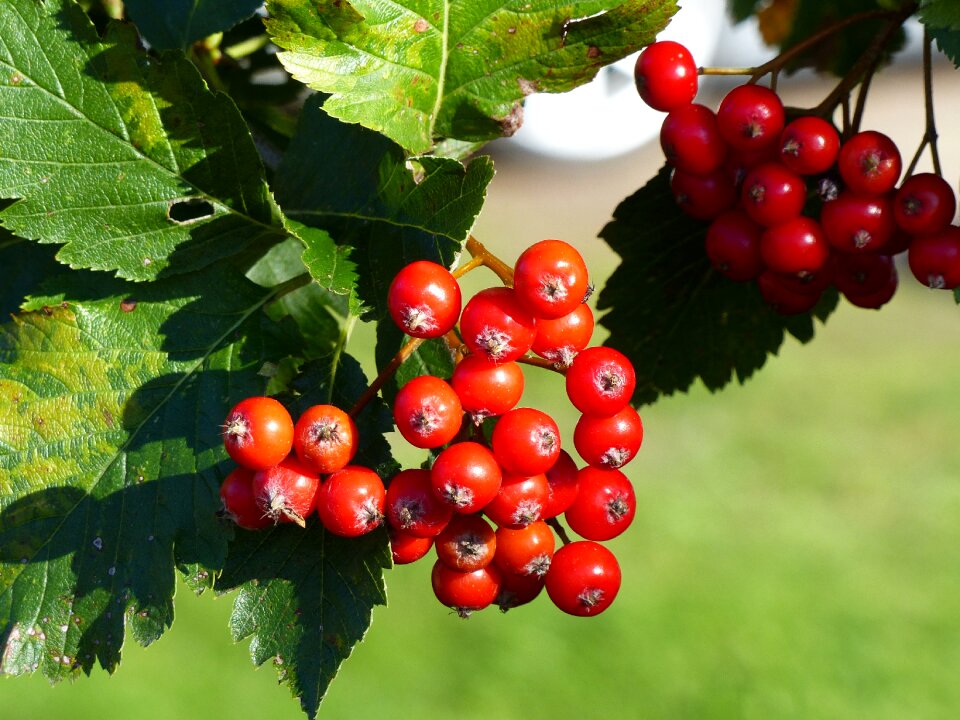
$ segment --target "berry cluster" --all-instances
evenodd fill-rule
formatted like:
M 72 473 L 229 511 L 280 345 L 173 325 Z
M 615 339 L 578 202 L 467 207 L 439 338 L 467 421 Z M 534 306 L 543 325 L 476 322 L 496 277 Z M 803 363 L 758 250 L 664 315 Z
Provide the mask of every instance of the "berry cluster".
M 929 287 L 952 289 L 960 285 L 960 228 L 951 225 L 957 205 L 952 187 L 937 174 L 923 173 L 909 176 L 897 187 L 902 168 L 900 151 L 889 137 L 877 131 L 856 132 L 843 140 L 830 122 L 815 115 L 801 115 L 788 122 L 784 106 L 775 91 L 755 84 L 738 85 L 723 98 L 716 113 L 693 101 L 697 92 L 697 68 L 688 50 L 677 43 L 667 41 L 651 44 L 638 58 L 635 75 L 639 94 L 652 107 L 667 113 L 659 135 L 664 153 L 672 167 L 671 190 L 683 212 L 710 223 L 706 238 L 706 252 L 714 268 L 734 281 L 755 280 L 766 301 L 783 315 L 811 311 L 826 288 L 833 285 L 854 305 L 876 309 L 890 300 L 899 284 L 893 256 L 907 250 L 910 269 L 919 281 Z
M 631 524 L 636 508 L 635 490 L 620 468 L 633 459 L 641 445 L 644 426 L 629 402 L 637 380 L 628 358 L 607 347 L 589 347 L 595 321 L 585 301 L 589 292 L 587 269 L 581 255 L 566 242 L 546 239 L 528 248 L 505 274 L 506 286 L 482 289 L 463 306 L 459 281 L 447 268 L 425 261 L 411 263 L 398 272 L 388 291 L 388 310 L 395 323 L 416 343 L 443 336 L 459 360 L 450 378 L 421 375 L 401 386 L 392 405 L 397 431 L 413 446 L 432 451 L 430 468 L 401 470 L 385 485 L 374 471 L 353 463 L 359 433 L 349 413 L 328 404 L 311 407 L 294 423 L 284 406 L 272 398 L 252 397 L 239 402 L 227 416 L 222 437 L 229 456 L 240 466 L 227 477 L 220 490 L 226 514 L 242 527 L 256 530 L 282 521 L 303 525 L 315 509 L 325 529 L 348 538 L 369 532 L 387 521 L 395 564 L 417 561 L 435 547 L 432 583 L 437 599 L 464 616 L 495 603 L 505 609 L 532 601 L 543 588 L 560 609 L 575 615 L 596 615 L 611 605 L 619 589 L 621 574 L 616 557 L 600 543 L 618 536 Z M 581 469 L 561 446 L 558 424 L 543 410 L 518 406 L 525 386 L 521 362 L 543 365 L 565 373 L 566 395 L 582 414 L 574 430 L 574 448 L 587 465 Z M 556 518 L 561 515 L 582 540 L 571 542 Z M 556 550 L 554 528 L 564 544 Z

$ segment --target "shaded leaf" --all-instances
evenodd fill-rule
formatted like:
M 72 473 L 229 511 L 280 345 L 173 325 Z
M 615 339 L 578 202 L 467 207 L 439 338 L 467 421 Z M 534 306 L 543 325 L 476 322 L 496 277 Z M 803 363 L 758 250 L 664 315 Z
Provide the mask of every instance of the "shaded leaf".
M 267 188 L 261 163 L 242 117 L 228 97 L 209 93 L 194 66 L 173 52 L 156 62 L 137 50 L 133 28 L 113 24 L 102 42 L 81 9 L 65 1 L 8 0 L 0 6 L 0 197 L 22 198 L 0 214 L 0 222 L 18 235 L 45 243 L 63 243 L 57 259 L 74 267 L 110 270 L 128 279 L 145 280 L 172 273 L 191 271 L 256 244 L 268 244 L 284 238 L 280 214 Z
M 919 12 L 919 18 L 929 31 L 940 50 L 952 60 L 955 66 L 960 67 L 960 5 L 950 0 L 923 0 Z
M 45 277 L 58 271 L 61 267 L 55 259 L 55 248 L 40 245 L 21 240 L 10 235 L 0 227 L 0 266 L 3 270 L 4 280 L 0 284 L 0 322 L 6 321 L 9 315 L 17 310 L 26 297 Z
M 522 98 L 533 92 L 563 92 L 591 80 L 599 69 L 651 43 L 677 9 L 675 0 L 569 0 L 561 4 L 547 0 L 530 0 L 522 5 L 501 0 L 471 0 L 381 3 L 370 0 L 270 0 L 267 27 L 275 43 L 285 50 L 279 57 L 289 72 L 312 88 L 333 94 L 323 107 L 335 117 L 375 129 L 416 154 L 430 149 L 437 138 L 479 141 L 512 134 L 521 124 Z
M 735 378 L 742 383 L 764 364 L 769 354 L 778 352 L 786 331 L 803 342 L 813 339 L 814 331 L 813 315 L 780 316 L 766 305 L 754 283 L 734 283 L 712 269 L 703 248 L 706 225 L 680 213 L 669 189 L 669 168 L 664 168 L 653 180 L 619 205 L 600 235 L 623 259 L 599 297 L 598 308 L 610 310 L 599 322 L 611 332 L 607 344 L 629 355 L 638 373 L 634 403 L 647 404 L 678 391 L 686 391 L 698 377 L 709 390 L 718 390 Z M 829 290 L 814 314 L 823 321 L 837 304 L 837 293 Z
M 186 49 L 194 42 L 212 34 L 225 31 L 252 15 L 263 4 L 262 0 L 124 0 L 128 15 L 137 25 L 142 35 L 154 49 Z
M 225 473 L 220 425 L 233 400 L 262 392 L 266 381 L 257 374 L 264 362 L 281 358 L 287 345 L 260 311 L 272 293 L 225 269 L 138 286 L 95 273 L 77 272 L 61 277 L 46 296 L 32 298 L 27 311 L 0 329 L 0 497 L 0 642 L 3 673 L 24 674 L 39 669 L 54 681 L 92 668 L 96 661 L 111 672 L 118 664 L 126 627 L 142 645 L 154 641 L 172 623 L 176 565 L 197 589 L 208 585 L 223 563 L 230 529 L 217 520 L 218 485 Z
M 382 387 L 382 396 L 387 402 L 392 404 L 398 389 L 415 377 L 423 375 L 431 375 L 447 380 L 451 377 L 455 366 L 450 350 L 442 337 L 424 341 L 404 362 L 397 371 Z M 402 333 L 398 327 L 391 322 L 385 321 L 378 324 L 377 329 L 376 363 L 378 368 L 385 367 L 404 343 L 410 338 Z

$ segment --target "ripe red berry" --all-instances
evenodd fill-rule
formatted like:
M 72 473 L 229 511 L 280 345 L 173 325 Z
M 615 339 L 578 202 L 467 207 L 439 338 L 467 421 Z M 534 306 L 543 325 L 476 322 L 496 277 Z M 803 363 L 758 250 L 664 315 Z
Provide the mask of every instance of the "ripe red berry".
M 252 490 L 258 507 L 264 516 L 274 523 L 283 522 L 291 522 L 304 527 L 306 519 L 314 509 L 316 496 L 320 482 L 318 474 L 291 454 L 275 466 L 256 472 L 253 477 Z
M 599 346 L 588 348 L 577 355 L 566 374 L 566 392 L 573 405 L 583 414 L 603 416 L 613 415 L 629 403 L 636 385 L 636 376 L 633 366 L 627 357 L 612 348 Z
M 786 276 L 767 270 L 756 279 L 759 290 L 765 301 L 778 313 L 782 315 L 792 315 L 811 311 L 819 301 L 821 296 L 821 292 L 799 292 L 795 280 L 796 276 Z
M 705 244 L 706 253 L 713 267 L 731 280 L 740 282 L 755 279 L 763 271 L 763 264 L 760 253 L 760 237 L 764 229 L 752 220 L 740 209 L 727 211 L 713 221 L 708 229 Z
M 490 565 L 472 572 L 460 572 L 450 568 L 437 559 L 432 571 L 431 579 L 434 592 L 438 600 L 443 604 L 455 610 L 461 617 L 465 617 L 492 604 L 498 595 L 501 585 L 501 573 L 495 566 Z
M 641 446 L 643 435 L 643 427 L 640 416 L 629 404 L 613 416 L 605 417 L 584 415 L 578 420 L 574 433 L 574 444 L 582 459 L 592 466 L 605 469 L 621 467 L 632 460 Z
M 859 296 L 870 295 L 886 287 L 889 282 L 891 274 L 896 275 L 893 259 L 889 256 L 870 253 L 862 254 L 841 254 L 837 258 L 834 282 L 838 290 L 846 296 Z
M 670 182 L 673 195 L 679 207 L 686 215 L 699 220 L 712 220 L 735 205 L 737 200 L 736 189 L 728 174 L 721 170 L 705 175 L 693 175 L 677 169 L 673 171 Z
M 744 180 L 741 192 L 741 206 L 749 217 L 755 222 L 766 227 L 777 225 L 800 215 L 806 201 L 806 186 L 802 178 L 779 163 L 764 163 L 751 170 Z
M 590 467 L 580 469 L 578 478 L 579 490 L 576 498 L 564 516 L 571 529 L 582 537 L 590 540 L 601 541 L 612 539 L 626 530 L 632 522 L 636 511 L 636 498 L 632 484 L 621 471 L 614 469 L 604 470 Z
M 321 474 L 329 474 L 343 468 L 352 460 L 356 453 L 359 436 L 356 424 L 345 411 L 332 405 L 315 405 L 303 412 L 294 427 L 294 448 L 298 458 Z
M 294 427 L 293 422 L 286 408 L 272 397 L 249 397 L 236 404 L 227 415 L 223 429 L 223 440 L 226 451 L 237 464 L 252 470 L 261 470 L 277 465 L 289 454 L 293 443 Z
M 908 261 L 911 270 L 919 282 L 933 289 L 953 289 L 960 286 L 960 229 L 956 226 L 950 226 L 936 234 L 921 236 L 914 239 L 908 251 Z
M 888 192 L 894 188 L 899 178 L 902 166 L 900 153 L 893 141 L 885 134 L 875 131 L 863 131 L 854 135 L 841 145 L 838 157 L 838 167 L 842 178 L 848 189 L 855 193 L 881 195 Z
M 520 575 L 532 575 L 542 577 L 548 572 L 555 549 L 555 538 L 549 526 L 544 521 L 538 521 L 520 529 L 513 529 L 502 526 L 496 530 L 497 545 L 493 561 L 505 576 L 513 574 Z
M 533 352 L 562 368 L 568 367 L 575 356 L 589 345 L 594 329 L 594 320 L 592 311 L 587 304 L 580 304 L 573 312 L 556 319 L 537 319 L 536 333 L 532 347 Z
M 452 445 L 441 452 L 437 457 L 431 470 L 431 482 L 434 493 L 441 501 L 453 508 L 455 512 L 466 514 L 478 512 L 494 498 L 499 490 L 502 477 L 501 469 L 493 455 L 486 447 L 474 442 L 461 442 Z
M 465 343 L 471 351 L 493 362 L 502 363 L 516 360 L 531 348 L 536 330 L 536 319 L 519 300 L 512 289 L 503 287 L 482 289 L 468 301 L 461 315 L 460 330 Z
M 393 412 L 394 420 L 398 430 L 407 442 L 418 448 L 437 448 L 449 442 L 455 437 L 461 426 L 463 411 L 459 398 L 451 386 L 443 380 L 434 376 L 424 375 L 411 379 L 399 390 L 395 399 Z
M 546 473 L 549 489 L 548 497 L 541 514 L 541 519 L 546 520 L 557 516 L 565 512 L 575 499 L 578 491 L 578 467 L 568 452 L 562 449 L 557 461 Z
M 610 606 L 618 594 L 621 583 L 621 573 L 619 565 L 612 552 L 598 543 L 587 541 L 577 541 L 561 547 L 554 555 L 545 583 L 548 595 L 553 603 L 561 610 L 574 616 L 590 616 L 599 614 Z
M 381 479 L 373 470 L 357 465 L 349 465 L 329 476 L 319 489 L 316 502 L 318 514 L 324 527 L 333 534 L 344 537 L 356 537 L 372 531 L 382 523 L 384 515 L 386 493 Z
M 501 416 L 494 427 L 491 439 L 492 451 L 499 465 L 507 472 L 520 475 L 533 475 L 546 472 L 557 460 L 560 450 L 560 433 L 556 422 L 544 412 L 531 408 L 516 408 Z
M 817 116 L 803 116 L 795 119 L 786 125 L 780 137 L 780 161 L 794 172 L 803 175 L 817 175 L 825 172 L 832 167 L 837 158 L 840 145 L 839 134 L 832 124 Z
M 424 557 L 433 546 L 433 538 L 422 538 L 399 531 L 393 528 L 389 528 L 390 545 L 394 564 L 399 565 L 412 563 Z
M 531 602 L 542 592 L 545 582 L 544 577 L 533 575 L 524 575 L 505 573 L 501 573 L 501 587 L 495 602 L 503 612 Z
M 450 568 L 463 572 L 470 572 L 488 566 L 493 560 L 497 545 L 497 537 L 493 528 L 480 515 L 456 515 L 435 539 L 435 546 L 438 559 Z
M 386 517 L 390 526 L 411 535 L 421 537 L 434 537 L 448 524 L 453 513 L 452 509 L 440 501 L 434 494 L 429 470 L 421 469 L 408 469 L 402 471 L 393 477 L 386 492 Z
M 416 338 L 435 338 L 444 335 L 456 324 L 461 308 L 461 292 L 458 281 L 445 267 L 429 261 L 416 261 L 404 267 L 394 278 L 388 290 L 387 307 L 392 319 L 403 332 Z
M 688 104 L 674 110 L 665 118 L 660 130 L 660 142 L 665 156 L 670 164 L 675 168 L 694 175 L 707 175 L 720 169 L 727 155 L 727 147 L 719 132 L 715 114 L 708 108 L 699 104 Z
M 584 301 L 588 288 L 588 272 L 582 256 L 574 247 L 564 241 L 549 239 L 534 243 L 519 256 L 514 268 L 514 291 L 527 310 L 537 318 L 554 319 L 568 314 Z
M 698 87 L 698 70 L 692 56 L 686 47 L 674 41 L 659 41 L 651 44 L 638 56 L 634 70 L 635 83 L 640 96 L 646 104 L 656 110 L 667 112 L 692 102 L 696 95 Z
M 815 272 L 824 266 L 828 259 L 830 252 L 829 245 L 820 226 L 816 221 L 804 216 L 798 216 L 784 223 L 767 229 L 761 237 L 761 256 L 766 266 L 775 272 L 790 275 L 803 275 Z
M 549 494 L 549 484 L 544 473 L 528 476 L 505 473 L 502 479 L 501 486 L 497 494 L 483 509 L 484 514 L 500 527 L 522 528 L 540 519 Z
M 450 383 L 460 400 L 463 410 L 471 414 L 477 423 L 488 417 L 501 415 L 515 407 L 522 395 L 524 387 L 524 377 L 522 369 L 516 362 L 494 363 L 479 355 L 469 354 L 455 367 Z
M 833 247 L 845 253 L 872 252 L 880 251 L 888 242 L 895 231 L 893 208 L 890 195 L 858 195 L 845 190 L 833 201 L 824 204 L 821 212 L 820 223 L 826 238 Z
M 220 494 L 223 506 L 223 514 L 240 527 L 251 530 L 261 529 L 272 524 L 269 518 L 257 507 L 252 489 L 253 471 L 240 467 L 232 471 L 223 482 L 220 488 Z
M 776 93 L 768 88 L 754 84 L 736 86 L 722 100 L 717 113 L 719 131 L 727 144 L 738 150 L 750 151 L 768 147 L 777 142 L 784 128 L 785 116 L 783 105 Z
M 906 179 L 896 193 L 893 208 L 895 221 L 902 230 L 913 235 L 931 234 L 939 232 L 948 226 L 953 219 L 957 206 L 956 198 L 950 185 L 941 177 L 932 173 L 919 173 Z

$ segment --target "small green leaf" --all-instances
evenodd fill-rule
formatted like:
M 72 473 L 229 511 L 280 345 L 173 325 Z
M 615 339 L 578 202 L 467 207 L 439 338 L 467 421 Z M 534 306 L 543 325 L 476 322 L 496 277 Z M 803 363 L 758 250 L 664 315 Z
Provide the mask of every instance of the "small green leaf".
M 156 61 L 137 50 L 133 28 L 113 24 L 102 42 L 85 14 L 70 1 L 8 0 L 0 4 L 0 158 L 0 196 L 21 199 L 0 213 L 0 222 L 17 235 L 47 243 L 63 244 L 57 259 L 74 267 L 110 270 L 128 279 L 147 280 L 166 274 L 191 271 L 256 244 L 269 244 L 285 238 L 281 217 L 265 183 L 263 167 L 243 119 L 228 96 L 210 94 L 194 66 L 173 52 Z
M 171 49 L 185 50 L 195 41 L 216 33 L 225 31 L 252 15 L 263 4 L 261 0 L 125 0 L 125 6 L 128 14 L 149 44 L 156 50 Z
M 429 150 L 437 138 L 482 141 L 513 133 L 522 123 L 522 99 L 533 92 L 564 92 L 591 80 L 599 69 L 651 43 L 677 9 L 675 0 L 569 0 L 560 4 L 549 0 L 530 0 L 522 5 L 501 0 L 435 0 L 382 3 L 371 0 L 270 0 L 267 27 L 275 43 L 285 50 L 279 59 L 294 76 L 313 88 L 331 94 L 323 109 L 349 123 L 359 123 L 380 132 L 416 154 Z
M 0 490 L 0 635 L 3 639 L 0 673 L 25 674 L 39 669 L 53 681 L 91 670 L 97 661 L 110 672 L 117 667 L 127 627 L 142 645 L 154 641 L 172 623 L 176 565 L 198 589 L 209 585 L 224 560 L 230 529 L 217 519 L 219 482 L 226 473 L 220 426 L 231 404 L 239 397 L 262 393 L 267 382 L 257 373 L 266 361 L 279 361 L 290 349 L 260 311 L 272 294 L 227 269 L 136 285 L 89 272 L 73 272 L 60 278 L 47 295 L 30 299 L 28 309 L 0 329 Z
M 687 217 L 677 208 L 669 188 L 669 168 L 664 168 L 654 179 L 618 206 L 613 219 L 600 234 L 623 259 L 599 297 L 598 309 L 609 309 L 600 322 L 612 333 L 606 343 L 622 351 L 633 361 L 638 376 L 634 402 L 645 405 L 678 391 L 686 391 L 698 377 L 710 391 L 720 389 L 735 377 L 742 383 L 766 362 L 767 356 L 778 351 L 786 332 L 807 343 L 814 335 L 813 316 L 825 320 L 837 303 L 836 291 L 828 291 L 813 315 L 781 316 L 767 306 L 754 283 L 734 283 L 712 269 L 703 248 L 706 225 Z
M 925 0 L 921 5 L 919 12 L 920 21 L 924 24 L 940 50 L 952 60 L 955 66 L 960 67 L 960 6 L 952 0 Z
M 349 315 L 360 315 L 364 308 L 356 293 L 358 278 L 356 264 L 350 260 L 351 247 L 344 245 L 337 245 L 326 231 L 292 221 L 287 224 L 300 239 L 304 246 L 302 261 L 316 283 L 322 288 L 335 295 L 346 299 Z

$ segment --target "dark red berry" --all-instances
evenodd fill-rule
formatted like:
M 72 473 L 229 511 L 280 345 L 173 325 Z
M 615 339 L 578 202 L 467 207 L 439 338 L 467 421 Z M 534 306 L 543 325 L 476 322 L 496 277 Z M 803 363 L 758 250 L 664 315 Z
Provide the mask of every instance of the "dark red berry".
M 727 146 L 720 134 L 715 114 L 707 107 L 697 104 L 687 104 L 671 112 L 664 120 L 660 133 L 660 142 L 665 156 L 670 164 L 675 168 L 694 175 L 707 175 L 720 169 L 727 155 Z
M 863 131 L 854 135 L 841 145 L 838 158 L 838 167 L 844 182 L 849 190 L 856 193 L 878 195 L 886 193 L 894 188 L 899 178 L 902 166 L 900 154 L 894 142 L 885 134 L 875 131 Z
M 705 244 L 706 253 L 713 267 L 728 278 L 735 281 L 754 280 L 763 271 L 763 264 L 760 253 L 760 238 L 764 229 L 748 217 L 742 210 L 737 209 L 725 212 L 714 220 L 708 229 Z
M 695 98 L 698 87 L 698 70 L 690 52 L 685 46 L 673 41 L 659 41 L 651 44 L 638 56 L 634 71 L 635 83 L 640 96 L 646 104 L 656 110 L 668 112 L 691 102 Z
M 794 172 L 803 175 L 817 175 L 825 172 L 832 167 L 837 158 L 840 146 L 839 135 L 833 125 L 820 117 L 812 116 L 803 116 L 795 119 L 786 125 L 780 138 L 780 161 Z
M 906 179 L 896 193 L 893 208 L 895 221 L 901 229 L 912 235 L 933 234 L 945 229 L 954 218 L 957 206 L 956 198 L 950 185 L 941 177 L 932 173 L 919 173 Z
M 777 142 L 784 128 L 785 116 L 783 105 L 776 93 L 768 88 L 753 84 L 737 86 L 727 94 L 721 102 L 717 114 L 719 130 L 726 143 L 735 149 L 748 151 L 769 147 Z

